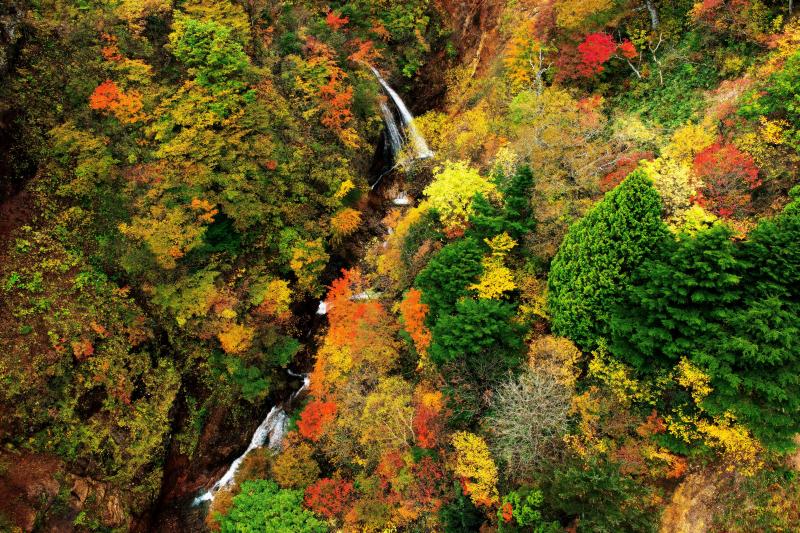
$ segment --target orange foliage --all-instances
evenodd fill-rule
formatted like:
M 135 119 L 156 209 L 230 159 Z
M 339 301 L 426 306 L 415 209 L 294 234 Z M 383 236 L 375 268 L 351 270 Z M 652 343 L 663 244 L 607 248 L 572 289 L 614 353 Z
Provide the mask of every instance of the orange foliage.
M 140 95 L 137 91 L 123 92 L 112 80 L 107 80 L 96 87 L 89 99 L 89 104 L 91 109 L 101 111 L 110 111 L 121 123 L 134 123 L 144 118 L 141 112 L 143 106 Z
M 327 14 L 325 21 L 328 26 L 334 30 L 338 30 L 349 22 L 349 17 L 346 16 L 342 17 L 338 16 L 332 9 Z
M 107 44 L 101 48 L 101 54 L 105 60 L 115 62 L 121 61 L 125 58 L 120 54 L 117 44 L 118 40 L 116 36 L 107 33 L 103 33 L 101 37 Z
M 197 217 L 203 222 L 210 224 L 214 222 L 214 216 L 218 214 L 219 210 L 212 204 L 206 200 L 201 200 L 197 198 L 193 198 L 191 204 L 192 209 L 201 213 Z
M 331 228 L 333 239 L 337 243 L 342 241 L 344 237 L 348 236 L 355 232 L 359 227 L 362 220 L 362 216 L 361 212 L 351 208 L 345 208 L 334 215 L 331 220 Z
M 316 442 L 323 434 L 327 425 L 335 419 L 337 410 L 337 405 L 333 402 L 326 402 L 318 400 L 313 400 L 306 406 L 297 422 L 299 433 L 304 437 Z
M 425 325 L 425 319 L 429 310 L 429 306 L 421 302 L 421 292 L 413 287 L 407 292 L 406 296 L 399 306 L 403 322 L 404 329 L 408 332 L 417 350 L 420 355 L 425 355 L 432 339 L 431 333 Z
M 76 358 L 80 361 L 86 359 L 94 354 L 94 348 L 92 344 L 88 339 L 83 338 L 78 341 L 71 342 L 71 347 Z
M 351 61 L 358 63 L 370 63 L 381 56 L 380 55 L 379 51 L 375 49 L 373 41 L 369 40 L 363 40 L 356 38 L 350 42 L 356 47 L 356 51 L 351 54 L 348 58 Z
M 326 300 L 328 307 L 328 317 L 330 325 L 327 338 L 334 346 L 349 348 L 352 352 L 357 353 L 367 348 L 385 344 L 387 332 L 385 326 L 389 324 L 388 316 L 384 308 L 378 301 L 370 300 L 362 300 L 354 301 L 352 297 L 365 291 L 367 285 L 359 269 L 343 270 L 343 276 L 333 282 Z

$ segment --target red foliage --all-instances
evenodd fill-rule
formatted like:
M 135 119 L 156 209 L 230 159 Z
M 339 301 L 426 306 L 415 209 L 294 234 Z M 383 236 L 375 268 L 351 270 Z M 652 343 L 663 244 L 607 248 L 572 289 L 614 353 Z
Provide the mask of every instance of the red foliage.
M 589 77 L 603 71 L 603 64 L 609 60 L 617 49 L 617 45 L 612 36 L 604 33 L 594 33 L 586 36 L 584 40 L 577 48 L 581 58 L 581 65 L 578 72 L 583 76 Z
M 337 410 L 337 405 L 333 402 L 325 402 L 318 400 L 314 400 L 306 405 L 297 423 L 299 433 L 304 437 L 316 442 L 323 434 L 327 425 L 334 420 Z
M 444 471 L 440 465 L 430 456 L 425 456 L 412 466 L 412 471 L 417 480 L 414 497 L 415 501 L 420 503 L 427 504 L 435 511 L 441 506 L 442 487 L 449 486 L 449 483 L 443 483 Z
M 306 506 L 316 513 L 328 518 L 340 517 L 345 511 L 349 509 L 353 494 L 353 483 L 349 481 L 326 478 L 322 478 L 317 481 L 306 489 L 304 502 Z
M 620 156 L 616 162 L 614 170 L 603 177 L 600 181 L 600 188 L 602 192 L 606 192 L 616 187 L 629 174 L 636 169 L 641 160 L 653 160 L 653 152 L 634 152 L 636 153 L 627 154 Z
M 349 21 L 349 17 L 340 17 L 332 10 L 327 13 L 325 23 L 332 29 L 338 31 L 342 26 L 346 25 Z
M 443 424 L 438 411 L 431 407 L 423 404 L 416 405 L 413 421 L 413 430 L 416 438 L 416 442 L 419 447 L 431 449 L 438 445 L 440 436 L 443 429 Z
M 716 142 L 696 155 L 694 162 L 694 170 L 704 183 L 696 198 L 696 202 L 721 217 L 729 217 L 735 214 L 741 214 L 747 207 L 751 199 L 750 192 L 760 186 L 762 182 L 758 175 L 759 171 L 752 157 L 741 151 L 732 144 L 723 144 Z

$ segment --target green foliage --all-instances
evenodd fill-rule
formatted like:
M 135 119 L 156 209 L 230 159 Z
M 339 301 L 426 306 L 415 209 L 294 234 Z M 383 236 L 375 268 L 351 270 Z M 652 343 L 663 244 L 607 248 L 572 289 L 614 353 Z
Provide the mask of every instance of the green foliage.
M 792 125 L 790 129 L 786 134 L 790 143 L 796 150 L 800 151 L 800 129 L 796 126 L 800 120 L 800 77 L 800 50 L 790 56 L 781 70 L 773 74 L 762 85 L 759 91 L 750 94 L 749 99 L 739 110 L 739 114 L 748 118 L 756 118 L 764 116 L 785 120 Z
M 497 300 L 465 298 L 456 304 L 454 314 L 441 316 L 433 328 L 433 342 L 429 350 L 430 360 L 440 365 L 459 360 L 463 361 L 475 377 L 496 376 L 517 365 L 521 357 L 523 327 L 513 322 L 515 310 L 511 304 Z
M 475 506 L 470 498 L 463 494 L 460 484 L 456 482 L 453 487 L 453 491 L 456 495 L 451 502 L 440 509 L 439 514 L 445 533 L 461 533 L 469 531 L 478 531 L 483 521 L 483 516 Z
M 234 39 L 231 29 L 211 20 L 198 20 L 182 15 L 178 15 L 173 25 L 174 31 L 169 37 L 172 50 L 176 57 L 189 68 L 199 85 L 209 88 L 214 92 L 233 89 L 239 89 L 244 85 L 236 79 L 241 76 L 250 63 L 243 49 L 242 44 Z
M 617 464 L 607 461 L 593 460 L 587 464 L 573 458 L 556 468 L 551 480 L 543 487 L 546 502 L 549 508 L 570 518 L 578 518 L 578 532 L 608 533 L 633 532 L 639 533 L 657 531 L 659 514 L 654 508 L 652 491 L 631 477 L 621 473 Z
M 422 301 L 430 307 L 427 319 L 428 324 L 434 324 L 439 316 L 449 314 L 454 310 L 456 302 L 461 298 L 469 294 L 467 287 L 476 280 L 483 270 L 481 262 L 484 252 L 478 241 L 472 238 L 466 238 L 448 244 L 437 253 L 415 279 L 414 286 L 423 292 Z
M 584 348 L 594 348 L 599 338 L 609 334 L 610 310 L 616 305 L 629 286 L 629 276 L 654 250 L 667 233 L 666 227 L 660 219 L 661 199 L 644 172 L 638 169 L 610 193 L 582 219 L 571 227 L 552 263 L 549 279 L 549 308 L 552 318 L 553 331 L 558 335 L 568 337 Z
M 212 378 L 217 382 L 228 381 L 238 389 L 242 397 L 248 401 L 255 402 L 264 398 L 269 391 L 270 381 L 258 367 L 248 365 L 237 356 L 230 356 L 220 352 L 215 352 L 209 359 L 209 365 Z
M 222 533 L 283 533 L 289 531 L 300 533 L 324 533 L 328 531 L 327 525 L 312 513 L 302 507 L 303 491 L 280 489 L 276 483 L 270 480 L 254 480 L 241 483 L 241 491 L 233 500 L 233 506 L 228 514 L 218 518 Z
M 780 449 L 791 448 L 791 438 L 799 429 L 797 414 L 800 410 L 800 391 L 797 377 L 800 370 L 800 294 L 798 288 L 800 261 L 800 210 L 794 202 L 774 219 L 762 221 L 745 242 L 737 245 L 732 242 L 730 231 L 720 226 L 698 233 L 693 239 L 687 236 L 667 247 L 660 258 L 644 263 L 613 321 L 613 353 L 646 374 L 673 367 L 684 356 L 710 377 L 712 391 L 702 402 L 702 408 L 715 417 L 731 411 L 763 444 Z
M 498 511 L 499 531 L 503 532 L 522 531 L 529 531 L 535 533 L 554 533 L 562 529 L 557 522 L 548 522 L 544 520 L 541 510 L 544 500 L 543 494 L 539 489 L 523 488 L 519 490 L 510 492 L 503 497 L 501 505 Z M 512 516 L 511 520 L 506 520 L 509 509 Z

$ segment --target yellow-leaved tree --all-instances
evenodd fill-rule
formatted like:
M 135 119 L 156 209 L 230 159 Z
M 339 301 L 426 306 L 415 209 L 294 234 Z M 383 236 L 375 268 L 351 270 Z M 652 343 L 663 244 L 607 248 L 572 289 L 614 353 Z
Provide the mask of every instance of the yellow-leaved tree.
M 462 479 L 465 488 L 473 502 L 477 505 L 492 505 L 497 502 L 499 497 L 497 488 L 498 474 L 497 467 L 490 453 L 488 445 L 483 438 L 472 433 L 462 431 L 454 434 L 452 438 L 452 443 L 456 451 L 453 472 Z
M 478 171 L 462 161 L 458 162 L 446 161 L 444 166 L 434 169 L 433 181 L 423 191 L 428 200 L 429 206 L 437 210 L 445 228 L 451 230 L 464 225 L 468 220 L 472 210 L 472 202 L 476 194 L 481 193 L 489 199 L 497 199 L 500 195 L 495 185 L 488 179 L 480 175 Z

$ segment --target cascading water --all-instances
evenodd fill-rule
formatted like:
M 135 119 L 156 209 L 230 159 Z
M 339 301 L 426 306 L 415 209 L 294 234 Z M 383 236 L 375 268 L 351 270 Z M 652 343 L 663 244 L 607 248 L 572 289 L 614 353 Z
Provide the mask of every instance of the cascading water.
M 207 501 L 212 501 L 219 490 L 232 484 L 239 467 L 249 453 L 255 449 L 262 447 L 266 444 L 271 450 L 280 450 L 288 422 L 288 417 L 283 406 L 275 405 L 270 411 L 254 433 L 250 443 L 244 453 L 239 456 L 220 479 L 207 491 L 196 498 L 193 502 L 195 506 Z M 287 408 L 291 406 L 293 400 L 307 389 L 310 384 L 310 378 L 302 375 L 304 381 L 302 387 L 293 393 L 286 404 Z M 290 371 L 290 375 L 297 377 L 302 377 Z
M 374 67 L 370 66 L 370 68 L 384 90 L 390 97 L 401 118 L 403 125 L 402 133 L 404 133 L 414 150 L 414 159 L 427 159 L 433 157 L 433 153 L 428 146 L 424 138 L 419 132 L 414 122 L 414 118 L 402 99 L 384 79 Z M 389 139 L 395 155 L 400 151 L 395 148 L 395 143 L 398 137 L 400 141 L 400 146 L 402 146 L 402 138 L 401 131 L 396 122 L 394 115 L 385 103 L 381 102 L 381 110 L 385 121 Z
M 393 155 L 399 154 L 403 146 L 403 139 L 394 116 L 385 101 L 381 101 L 379 105 L 386 127 L 388 141 L 389 141 Z

